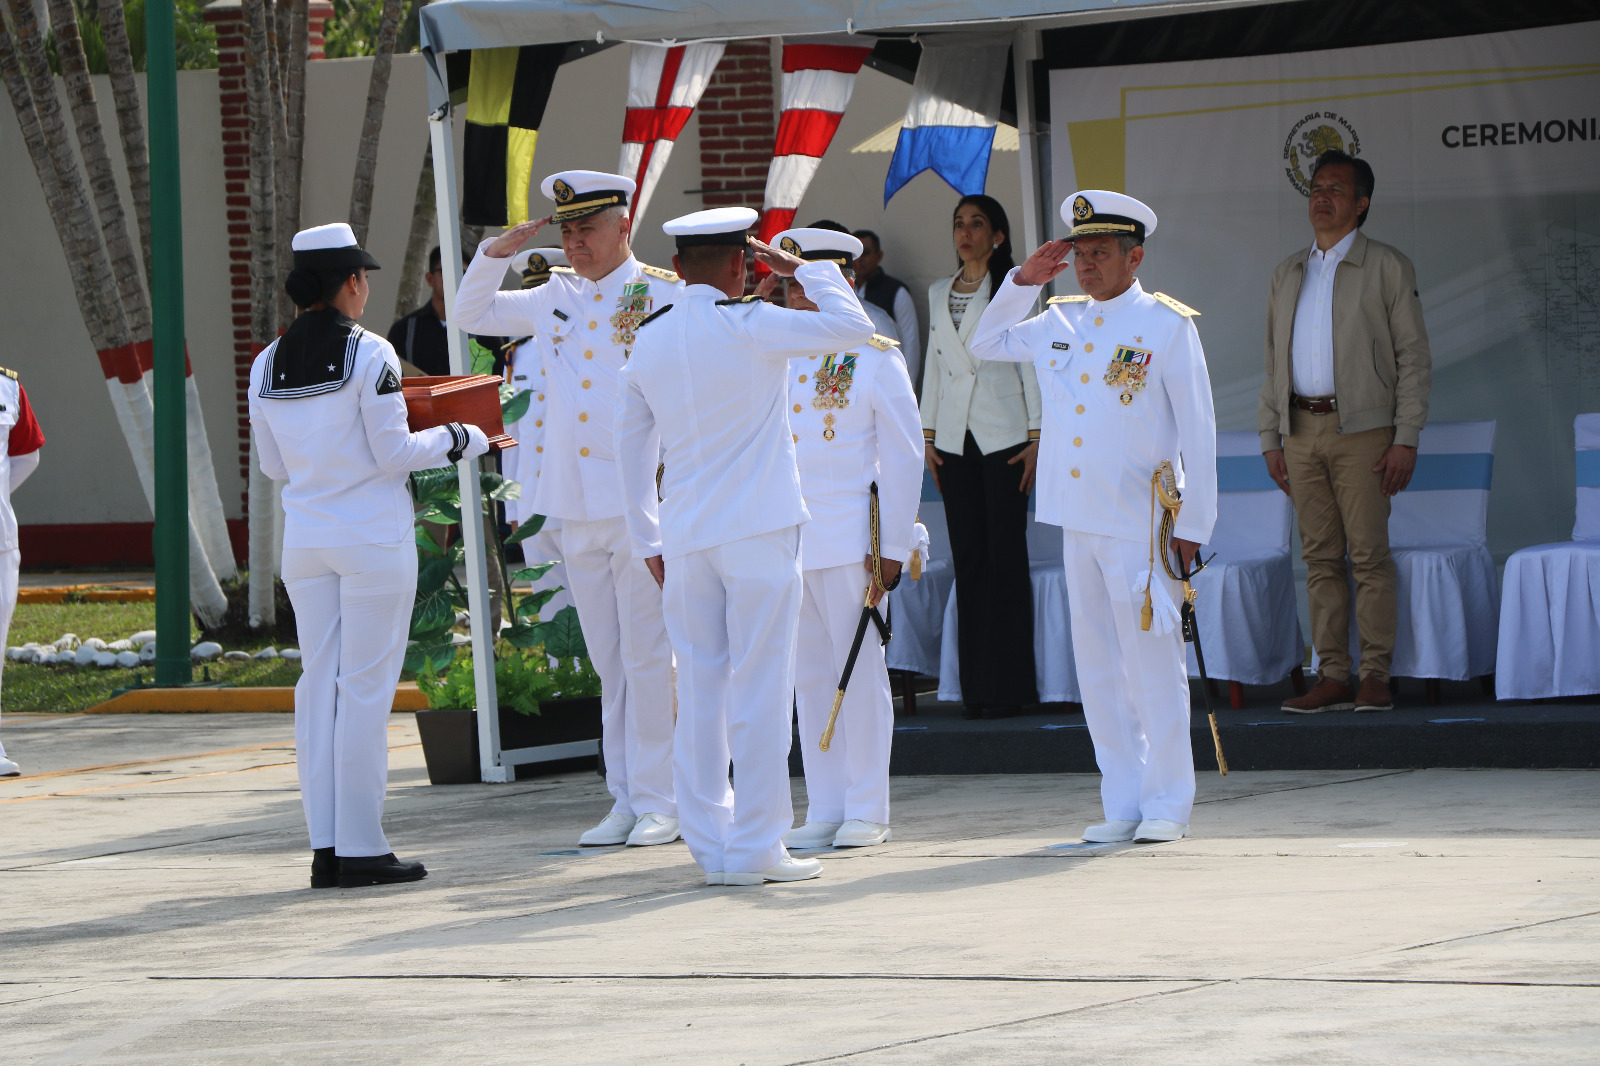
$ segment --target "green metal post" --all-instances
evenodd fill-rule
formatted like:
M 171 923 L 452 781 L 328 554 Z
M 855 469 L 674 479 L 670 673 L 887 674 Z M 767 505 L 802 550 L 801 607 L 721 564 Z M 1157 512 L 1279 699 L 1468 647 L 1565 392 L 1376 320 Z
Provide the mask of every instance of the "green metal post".
M 181 195 L 180 189 L 174 12 L 173 0 L 145 0 L 147 81 L 151 209 L 155 502 L 154 556 L 156 567 L 157 654 L 154 681 L 162 686 L 191 682 L 186 410 Z

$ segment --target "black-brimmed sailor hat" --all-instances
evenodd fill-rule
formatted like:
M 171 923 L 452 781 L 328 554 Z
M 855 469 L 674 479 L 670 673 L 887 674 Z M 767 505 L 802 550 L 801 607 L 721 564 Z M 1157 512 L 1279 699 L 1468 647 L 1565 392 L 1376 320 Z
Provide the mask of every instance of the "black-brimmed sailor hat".
M 519 275 L 524 289 L 538 287 L 549 280 L 552 267 L 568 265 L 568 259 L 563 249 L 559 247 L 547 247 L 522 251 L 512 257 L 511 269 Z
M 677 249 L 708 245 L 745 246 L 749 239 L 749 230 L 759 219 L 758 211 L 744 207 L 721 207 L 696 212 L 665 222 L 661 228 L 666 234 L 675 238 Z
M 584 170 L 569 170 L 548 175 L 541 184 L 542 193 L 557 204 L 551 218 L 558 223 L 580 219 L 617 206 L 626 207 L 636 188 L 636 182 L 617 174 Z
M 378 262 L 357 244 L 351 227 L 346 223 L 342 222 L 313 227 L 299 232 L 292 238 L 293 268 L 314 271 L 363 268 L 370 270 L 380 269 Z
M 1060 211 L 1063 222 L 1070 227 L 1068 239 L 1097 235 L 1130 235 L 1141 241 L 1153 233 L 1157 224 L 1157 216 L 1149 207 L 1135 198 L 1117 192 L 1102 190 L 1080 190 L 1062 202 Z
M 853 269 L 854 260 L 861 255 L 864 248 L 863 243 L 851 234 L 823 228 L 792 228 L 775 235 L 773 245 L 783 251 L 807 261 L 827 261 L 836 263 L 843 269 Z

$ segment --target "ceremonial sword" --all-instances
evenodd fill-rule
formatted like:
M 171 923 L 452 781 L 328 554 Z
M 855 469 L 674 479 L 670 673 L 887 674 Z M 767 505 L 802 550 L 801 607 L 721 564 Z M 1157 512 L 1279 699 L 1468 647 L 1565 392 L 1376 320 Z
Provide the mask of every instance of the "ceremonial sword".
M 900 578 L 899 573 L 888 586 L 882 583 L 882 561 L 880 553 L 879 500 L 877 486 L 874 481 L 870 486 L 870 548 L 872 569 L 854 639 L 839 681 L 828 722 L 820 738 L 820 750 L 825 752 L 829 750 L 847 685 L 851 677 L 861 649 L 869 622 L 876 626 L 882 644 L 886 645 L 893 637 L 888 626 L 873 603 L 873 592 L 879 590 L 886 593 L 898 585 Z

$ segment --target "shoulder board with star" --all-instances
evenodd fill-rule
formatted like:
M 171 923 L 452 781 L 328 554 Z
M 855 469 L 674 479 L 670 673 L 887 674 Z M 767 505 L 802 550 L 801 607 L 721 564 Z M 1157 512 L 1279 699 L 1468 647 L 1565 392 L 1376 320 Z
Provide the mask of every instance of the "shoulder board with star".
M 1200 317 L 1200 312 L 1161 292 L 1152 293 L 1153 298 L 1178 314 L 1185 317 Z
M 1091 298 L 1087 295 L 1081 294 L 1050 297 L 1047 301 L 1047 305 L 1078 303 L 1087 303 Z
M 666 304 L 652 313 L 642 320 L 636 330 L 641 329 L 666 313 L 673 308 L 674 304 Z
M 898 347 L 898 343 L 894 340 L 881 334 L 875 334 L 866 342 L 872 347 L 882 351 L 886 351 Z
M 575 271 L 570 266 L 560 265 L 553 265 L 549 268 L 551 273 L 575 274 Z
M 731 298 L 716 301 L 717 306 L 745 305 L 753 303 L 762 302 L 763 298 L 756 294 L 750 294 L 741 297 Z
M 7 368 L 0 367 L 0 373 L 12 380 L 18 380 L 19 376 L 17 371 Z
M 681 280 L 678 274 L 666 269 L 641 263 L 640 269 L 646 275 L 661 280 L 675 283 Z

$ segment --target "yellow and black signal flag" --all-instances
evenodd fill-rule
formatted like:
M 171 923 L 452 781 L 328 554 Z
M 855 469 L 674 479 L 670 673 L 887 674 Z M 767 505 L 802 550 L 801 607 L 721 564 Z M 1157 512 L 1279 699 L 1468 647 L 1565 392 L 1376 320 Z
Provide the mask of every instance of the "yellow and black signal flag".
M 528 193 L 538 131 L 566 45 L 554 44 L 472 50 L 471 54 L 463 151 L 463 188 L 462 221 L 467 224 L 509 226 L 528 220 Z

